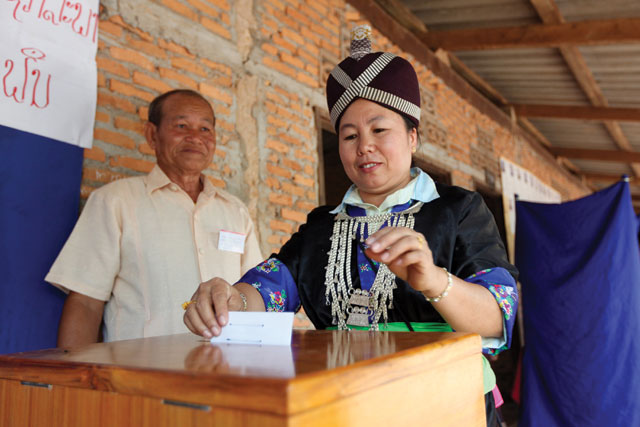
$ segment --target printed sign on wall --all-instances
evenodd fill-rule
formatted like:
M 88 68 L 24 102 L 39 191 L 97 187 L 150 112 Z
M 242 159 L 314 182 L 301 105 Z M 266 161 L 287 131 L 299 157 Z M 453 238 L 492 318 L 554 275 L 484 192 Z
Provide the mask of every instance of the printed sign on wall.
M 551 187 L 545 184 L 529 171 L 503 158 L 500 159 L 503 203 L 505 218 L 507 238 L 509 250 L 509 259 L 514 263 L 515 223 L 515 196 L 518 195 L 518 200 L 541 203 L 561 203 L 561 194 Z
M 31 133 L 87 148 L 91 148 L 96 104 L 97 76 L 95 57 L 97 49 L 99 0 L 0 0 L 0 92 L 0 124 Z

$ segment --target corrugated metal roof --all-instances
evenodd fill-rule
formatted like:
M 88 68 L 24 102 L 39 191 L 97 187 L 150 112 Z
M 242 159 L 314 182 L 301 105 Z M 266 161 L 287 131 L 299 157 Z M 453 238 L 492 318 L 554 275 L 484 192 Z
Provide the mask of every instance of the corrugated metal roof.
M 597 107 L 640 108 L 640 39 L 636 35 L 633 43 L 612 42 L 604 37 L 597 42 L 604 44 L 573 45 L 559 49 L 557 43 L 544 48 L 527 46 L 505 49 L 488 46 L 450 52 L 511 104 Z M 480 29 L 492 31 L 507 27 L 530 27 L 531 32 L 546 24 L 574 23 L 590 20 L 624 20 L 630 18 L 640 18 L 640 0 L 548 0 L 544 2 L 529 0 L 399 0 L 416 17 L 426 25 L 427 34 L 436 32 Z M 527 117 L 552 146 L 568 149 L 615 150 L 640 150 L 640 121 L 605 122 L 593 120 L 555 119 Z M 581 159 L 577 151 L 573 151 L 576 157 L 569 160 L 587 177 L 594 176 L 627 174 L 640 178 L 640 164 Z M 600 188 L 603 183 L 594 179 L 592 183 L 594 188 Z M 640 193 L 640 186 L 632 182 L 633 191 Z

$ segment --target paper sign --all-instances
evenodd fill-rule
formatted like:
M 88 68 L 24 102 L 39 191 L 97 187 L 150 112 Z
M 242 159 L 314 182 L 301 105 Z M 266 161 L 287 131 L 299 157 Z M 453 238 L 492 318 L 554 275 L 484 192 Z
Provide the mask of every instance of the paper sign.
M 76 0 L 72 2 L 65 0 L 0 0 L 0 76 L 0 124 L 24 131 L 87 148 L 92 145 L 97 91 L 97 75 L 95 58 L 97 47 L 99 0 Z
M 239 253 L 244 253 L 244 247 L 246 236 L 245 234 L 222 230 L 219 232 L 218 249 L 221 250 Z
M 247 344 L 262 345 L 283 345 L 290 346 L 291 340 L 294 313 L 290 312 L 229 312 L 229 323 L 223 328 L 220 336 L 211 338 L 211 343 Z

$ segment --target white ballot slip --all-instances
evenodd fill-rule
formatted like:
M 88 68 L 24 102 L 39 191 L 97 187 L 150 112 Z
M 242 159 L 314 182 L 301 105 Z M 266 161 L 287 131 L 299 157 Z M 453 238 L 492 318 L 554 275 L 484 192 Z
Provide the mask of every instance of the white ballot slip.
M 244 344 L 267 345 L 282 345 L 291 346 L 292 329 L 294 313 L 290 312 L 229 312 L 229 321 L 227 325 L 222 328 L 222 332 L 219 336 L 211 338 L 211 343 L 218 344 Z

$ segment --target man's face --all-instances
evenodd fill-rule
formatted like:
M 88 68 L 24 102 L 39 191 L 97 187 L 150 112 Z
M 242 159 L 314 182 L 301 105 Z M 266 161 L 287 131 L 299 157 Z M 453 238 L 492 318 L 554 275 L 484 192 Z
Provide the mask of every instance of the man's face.
M 158 126 L 147 122 L 145 129 L 145 136 L 150 145 L 155 151 L 158 165 L 170 177 L 198 174 L 208 167 L 212 160 L 216 146 L 214 114 L 209 104 L 205 101 L 197 97 L 181 94 L 175 94 L 166 99 L 162 106 L 162 119 Z

